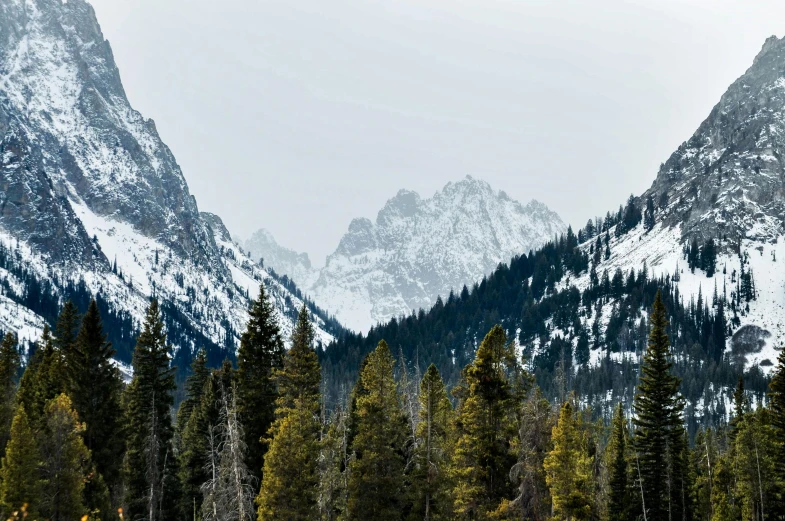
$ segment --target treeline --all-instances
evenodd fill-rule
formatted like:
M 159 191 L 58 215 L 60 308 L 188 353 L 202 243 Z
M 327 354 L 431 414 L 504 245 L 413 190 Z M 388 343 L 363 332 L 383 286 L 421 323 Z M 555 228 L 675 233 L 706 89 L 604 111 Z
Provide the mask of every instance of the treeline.
M 548 399 L 558 399 L 565 389 L 576 391 L 599 418 L 610 420 L 615 402 L 622 401 L 630 409 L 639 372 L 638 362 L 645 348 L 648 328 L 647 317 L 659 289 L 672 316 L 668 328 L 674 354 L 674 371 L 682 380 L 680 391 L 687 401 L 685 412 L 692 440 L 700 427 L 715 427 L 724 422 L 729 412 L 727 404 L 740 372 L 744 372 L 749 391 L 761 397 L 769 386 L 763 371 L 757 366 L 745 368 L 742 359 L 725 349 L 732 331 L 748 310 L 748 302 L 755 298 L 754 283 L 746 260 L 742 259 L 742 272 L 730 274 L 731 284 L 685 299 L 678 289 L 679 275 L 652 278 L 645 263 L 631 270 L 609 269 L 606 262 L 618 226 L 643 226 L 645 222 L 632 200 L 616 214 L 590 222 L 577 236 L 570 231 L 538 250 L 512 259 L 473 287 L 437 300 L 432 309 L 393 319 L 372 329 L 366 334 L 344 334 L 319 354 L 324 369 L 326 401 L 339 404 L 348 395 L 363 359 L 383 338 L 397 357 L 401 353 L 412 370 L 425 371 L 429 363 L 435 364 L 449 387 L 459 384 L 462 367 L 470 363 L 485 332 L 499 323 L 510 339 L 515 339 L 527 356 L 527 367 Z M 588 275 L 588 283 L 577 287 L 568 280 Z
M 549 402 L 501 326 L 493 325 L 451 389 L 433 363 L 422 373 L 397 359 L 383 340 L 364 359 L 346 402 L 327 408 L 309 311 L 303 306 L 286 352 L 273 308 L 262 287 L 238 350 L 236 367 L 227 359 L 219 369 L 210 369 L 205 351 L 196 354 L 183 401 L 174 413 L 174 369 L 157 302 L 152 301 L 134 351 L 132 378 L 124 384 L 116 367 L 94 302 L 81 319 L 70 302 L 62 309 L 53 335 L 46 329 L 40 346 L 19 377 L 20 357 L 13 335 L 7 335 L 0 348 L 0 516 L 31 519 L 228 520 L 408 521 L 415 520 L 548 520 L 669 521 L 780 520 L 785 518 L 785 352 L 781 353 L 766 400 L 751 400 L 740 379 L 734 398 L 732 420 L 719 429 L 700 429 L 693 445 L 688 440 L 679 378 L 674 372 L 665 300 L 657 293 L 648 324 L 648 339 L 630 415 L 620 403 L 611 422 L 597 421 L 583 398 L 569 392 Z

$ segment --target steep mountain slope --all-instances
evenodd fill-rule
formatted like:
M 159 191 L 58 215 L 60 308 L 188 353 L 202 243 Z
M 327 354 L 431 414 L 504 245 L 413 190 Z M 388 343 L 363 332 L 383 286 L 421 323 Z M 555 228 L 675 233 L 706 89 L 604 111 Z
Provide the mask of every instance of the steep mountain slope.
M 572 388 L 599 413 L 609 415 L 613 404 L 620 400 L 630 405 L 647 336 L 647 315 L 657 289 L 663 289 L 670 317 L 675 370 L 682 378 L 682 392 L 688 401 L 687 416 L 693 434 L 697 425 L 726 421 L 731 394 L 739 374 L 743 374 L 753 398 L 760 401 L 766 389 L 766 376 L 785 338 L 785 270 L 780 267 L 785 255 L 783 199 L 785 176 L 782 160 L 785 149 L 785 40 L 769 39 L 747 72 L 732 85 L 696 133 L 663 164 L 650 190 L 603 217 L 592 220 L 575 235 L 571 230 L 560 239 L 495 271 L 477 288 L 433 307 L 428 313 L 389 322 L 364 335 L 350 335 L 329 347 L 322 360 L 331 379 L 351 378 L 364 353 L 383 337 L 415 365 L 434 362 L 453 384 L 458 381 L 460 368 L 472 358 L 475 347 L 492 324 L 499 321 L 518 345 L 545 392 L 557 397 Z
M 362 218 L 354 219 L 334 253 L 327 258 L 325 266 L 316 275 L 304 268 L 306 258 L 279 248 L 261 232 L 244 244 L 256 257 L 264 257 L 265 264 L 292 277 L 345 325 L 357 331 L 366 331 L 374 324 L 432 306 L 439 296 L 446 299 L 451 291 L 460 292 L 464 285 L 471 286 L 501 263 L 509 261 L 512 256 L 538 247 L 565 230 L 565 225 L 556 214 L 537 201 L 523 205 L 511 199 L 503 192 L 496 192 L 485 182 L 467 177 L 461 181 L 449 184 L 429 199 L 423 199 L 415 192 L 402 190 L 379 211 L 375 222 Z
M 291 315 L 301 300 L 240 252 L 217 217 L 201 214 L 171 151 L 161 140 L 152 121 L 144 118 L 129 105 L 108 42 L 104 40 L 92 7 L 83 0 L 0 0 L 0 242 L 7 253 L 0 273 L 6 308 L 11 300 L 29 307 L 15 319 L 5 314 L 0 328 L 24 330 L 33 337 L 45 320 L 51 321 L 52 308 L 30 300 L 31 285 L 46 288 L 48 302 L 69 297 L 77 286 L 99 298 L 127 322 L 138 325 L 150 294 L 162 300 L 171 340 L 185 353 L 207 343 L 216 358 L 231 350 L 246 321 L 249 298 L 256 296 L 260 282 L 267 285 L 281 314 L 285 330 L 291 326 Z M 321 340 L 332 338 L 323 318 L 316 318 Z M 117 346 L 119 358 L 129 360 L 129 345 Z

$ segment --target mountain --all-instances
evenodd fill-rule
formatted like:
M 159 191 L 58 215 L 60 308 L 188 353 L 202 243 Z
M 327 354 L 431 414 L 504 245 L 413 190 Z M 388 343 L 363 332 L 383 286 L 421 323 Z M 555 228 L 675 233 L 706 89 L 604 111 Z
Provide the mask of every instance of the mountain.
M 235 242 L 242 245 L 243 249 L 260 265 L 273 270 L 279 274 L 288 276 L 303 288 L 310 288 L 318 276 L 319 271 L 313 267 L 307 253 L 300 253 L 280 245 L 269 231 L 261 229 L 252 234 L 250 238 L 244 241 L 238 237 Z
M 357 331 L 366 331 L 374 324 L 432 306 L 439 296 L 446 299 L 451 291 L 460 292 L 464 285 L 471 286 L 499 265 L 516 255 L 539 247 L 567 228 L 558 215 L 536 200 L 522 206 L 502 192 L 495 192 L 488 183 L 468 176 L 461 181 L 448 184 L 431 198 L 423 199 L 414 191 L 400 190 L 379 212 L 374 222 L 364 218 L 354 219 L 334 252 L 328 256 L 324 267 L 317 271 L 311 268 L 307 255 L 280 248 L 266 231 L 260 231 L 243 244 L 255 258 L 263 257 L 265 265 L 291 277 L 347 326 Z
M 571 389 L 598 413 L 609 418 L 612 406 L 620 400 L 629 407 L 634 394 L 641 358 L 647 342 L 647 317 L 656 292 L 662 289 L 669 314 L 674 369 L 682 381 L 681 391 L 687 400 L 686 413 L 692 435 L 698 426 L 726 422 L 733 390 L 740 373 L 753 400 L 761 400 L 767 388 L 767 377 L 785 338 L 785 247 L 785 165 L 785 39 L 769 38 L 745 74 L 733 83 L 692 137 L 663 163 L 650 189 L 603 216 L 591 220 L 575 234 L 571 230 L 554 241 L 495 270 L 479 287 L 433 306 L 428 313 L 404 317 L 373 328 L 367 335 L 348 335 L 328 347 L 322 358 L 326 374 L 337 384 L 330 391 L 340 396 L 340 382 L 353 379 L 363 355 L 383 338 L 421 372 L 432 361 L 453 385 L 460 380 L 460 368 L 473 359 L 475 347 L 494 323 L 500 323 L 518 346 L 545 393 L 557 398 Z
M 84 302 L 93 294 L 98 299 L 121 361 L 130 361 L 134 335 L 151 294 L 161 301 L 169 336 L 178 352 L 178 365 L 187 364 L 191 352 L 202 344 L 209 348 L 213 363 L 231 353 L 246 323 L 249 300 L 257 295 L 260 282 L 266 285 L 279 311 L 285 335 L 291 329 L 293 317 L 302 302 L 293 286 L 256 265 L 235 246 L 219 217 L 201 212 L 172 153 L 159 136 L 153 121 L 143 117 L 129 105 L 109 43 L 104 39 L 92 7 L 83 0 L 0 0 L 0 287 L 0 329 L 20 331 L 25 340 L 36 339 L 45 321 L 51 323 L 65 297 Z M 339 327 L 311 303 L 320 341 L 328 342 Z

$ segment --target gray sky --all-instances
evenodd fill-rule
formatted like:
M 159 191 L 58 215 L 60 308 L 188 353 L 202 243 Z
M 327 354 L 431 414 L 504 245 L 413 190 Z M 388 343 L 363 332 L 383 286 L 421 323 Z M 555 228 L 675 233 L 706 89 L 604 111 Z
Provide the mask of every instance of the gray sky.
M 172 148 L 202 209 L 220 214 L 233 233 L 245 236 L 265 226 L 285 245 L 309 253 L 317 265 L 334 249 L 353 216 L 374 217 L 386 200 L 404 187 L 428 197 L 448 182 L 470 175 L 484 179 L 518 200 L 540 199 L 574 226 L 616 207 L 632 192 L 639 193 L 650 185 L 661 162 L 696 129 L 731 82 L 748 68 L 767 36 L 785 31 L 785 2 L 778 0 L 233 0 L 92 0 L 105 35 L 110 40 L 131 104 L 155 121 L 164 141 Z

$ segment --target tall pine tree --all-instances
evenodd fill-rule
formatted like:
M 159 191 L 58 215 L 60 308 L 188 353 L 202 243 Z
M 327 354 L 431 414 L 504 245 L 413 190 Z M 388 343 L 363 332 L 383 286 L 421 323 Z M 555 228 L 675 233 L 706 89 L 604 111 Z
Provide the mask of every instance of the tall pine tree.
M 404 486 L 404 471 L 405 463 L 403 447 L 407 431 L 407 424 L 401 408 L 393 371 L 395 362 L 386 343 L 382 340 L 375 350 L 367 356 L 357 384 L 360 389 L 355 395 L 355 435 L 352 443 L 355 459 L 350 463 L 348 507 L 348 521 L 376 520 L 381 521 L 393 521 L 402 519 L 407 502 Z
M 592 513 L 592 477 L 593 463 L 588 453 L 586 435 L 582 430 L 571 400 L 566 400 L 561 408 L 558 422 L 552 433 L 553 448 L 546 457 L 544 463 L 546 478 L 552 496 L 554 520 L 560 521 L 581 520 L 588 520 Z
M 426 371 L 420 383 L 419 402 L 419 422 L 417 426 L 417 444 L 414 456 L 414 472 L 410 478 L 411 486 L 414 492 L 414 501 L 411 518 L 429 521 L 446 520 L 450 518 L 451 512 L 450 484 L 448 478 L 447 466 L 451 439 L 452 407 L 448 397 L 446 387 L 436 366 L 431 364 Z
M 121 396 L 123 384 L 118 370 L 112 362 L 112 358 L 115 353 L 104 332 L 96 301 L 92 300 L 86 313 L 83 317 L 80 329 L 67 358 L 68 384 L 68 391 L 79 419 L 85 423 L 83 435 L 85 444 L 92 455 L 92 460 L 97 470 L 112 490 L 119 489 L 121 480 L 122 458 L 124 448 L 121 406 Z
M 16 336 L 12 333 L 7 333 L 0 344 L 0 455 L 4 453 L 6 445 L 10 437 L 12 423 L 16 412 L 16 395 L 18 374 L 20 367 L 20 355 L 17 346 Z
M 41 464 L 41 458 L 37 443 L 23 407 L 19 406 L 16 411 L 11 428 L 11 435 L 0 468 L 0 507 L 5 518 L 11 517 L 12 513 L 27 505 L 26 512 L 31 519 L 36 519 L 41 499 L 42 484 L 38 471 Z
M 617 407 L 613 418 L 611 439 L 609 446 L 609 482 L 608 515 L 609 521 L 623 521 L 636 517 L 635 507 L 636 503 L 634 498 L 635 494 L 630 478 L 631 474 L 630 470 L 628 448 L 629 434 L 626 420 L 624 414 L 623 406 L 620 402 Z
M 515 365 L 515 355 L 503 329 L 497 325 L 490 330 L 478 348 L 474 362 L 464 369 L 462 385 L 453 392 L 459 399 L 456 422 L 456 443 L 452 454 L 451 473 L 454 484 L 453 494 L 455 519 L 486 519 L 505 499 L 509 500 L 513 488 L 509 475 L 510 470 L 516 462 L 515 454 L 511 450 L 511 441 L 517 433 L 517 398 L 519 394 L 508 378 L 510 365 Z
M 64 393 L 48 402 L 45 409 L 44 427 L 40 441 L 42 491 L 39 509 L 44 518 L 54 521 L 70 521 L 81 518 L 89 512 L 84 502 L 84 489 L 91 470 L 90 453 L 83 440 L 84 425 L 80 421 L 69 397 Z
M 778 357 L 778 363 L 771 381 L 769 395 L 771 414 L 771 423 L 776 441 L 775 448 L 776 452 L 774 473 L 777 487 L 775 502 L 775 508 L 771 512 L 779 512 L 778 519 L 785 519 L 785 349 L 782 349 Z
M 202 504 L 201 486 L 208 478 L 205 470 L 208 449 L 207 444 L 208 426 L 210 422 L 207 411 L 209 404 L 202 401 L 206 399 L 214 401 L 214 391 L 207 388 L 211 379 L 210 371 L 207 367 L 207 356 L 204 349 L 200 349 L 194 358 L 192 365 L 192 372 L 186 382 L 186 397 L 180 405 L 177 416 L 178 474 L 180 482 L 181 499 L 180 514 L 182 519 L 196 519 L 197 510 Z
M 273 306 L 261 284 L 258 299 L 252 303 L 247 329 L 241 336 L 241 341 L 237 356 L 238 362 L 237 378 L 239 419 L 244 428 L 247 448 L 247 457 L 246 462 L 253 476 L 260 481 L 264 458 L 267 446 L 261 441 L 267 434 L 274 420 L 277 394 L 274 378 L 274 371 L 283 365 L 284 347 Z
M 643 500 L 647 521 L 662 521 L 681 518 L 674 513 L 683 509 L 684 503 L 680 487 L 685 467 L 682 463 L 684 447 L 682 443 L 684 430 L 682 417 L 683 401 L 679 393 L 680 379 L 671 373 L 670 346 L 667 329 L 668 323 L 661 292 L 657 292 L 650 320 L 650 330 L 648 346 L 642 363 L 640 380 L 634 402 L 636 432 L 635 441 L 644 493 Z
M 174 518 L 177 505 L 176 467 L 172 443 L 174 431 L 171 418 L 171 410 L 175 386 L 174 371 L 170 366 L 170 356 L 157 301 L 153 299 L 147 310 L 142 332 L 138 338 L 133 357 L 134 375 L 124 394 L 125 424 L 127 433 L 124 466 L 126 493 L 125 502 L 127 507 L 126 516 L 131 521 L 166 521 Z
M 318 470 L 320 426 L 319 415 L 320 368 L 317 355 L 313 347 L 314 333 L 307 308 L 303 304 L 292 337 L 292 348 L 286 353 L 283 368 L 274 373 L 280 395 L 277 400 L 276 419 L 270 430 L 270 446 L 265 458 L 262 486 L 257 499 L 259 521 L 271 521 L 282 519 L 297 521 L 307 521 L 318 517 Z

